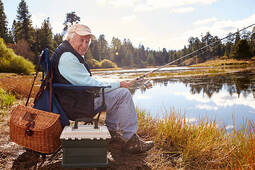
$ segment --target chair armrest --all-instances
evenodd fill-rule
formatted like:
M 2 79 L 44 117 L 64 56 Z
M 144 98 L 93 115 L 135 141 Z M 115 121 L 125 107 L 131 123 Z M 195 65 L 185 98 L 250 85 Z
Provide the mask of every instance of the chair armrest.
M 111 88 L 111 87 L 110 85 L 106 86 L 82 86 L 76 85 L 66 84 L 58 83 L 54 83 L 51 85 L 55 88 L 59 88 L 57 87 L 62 88 L 63 88 L 75 90 L 83 90 L 96 89 L 107 88 Z

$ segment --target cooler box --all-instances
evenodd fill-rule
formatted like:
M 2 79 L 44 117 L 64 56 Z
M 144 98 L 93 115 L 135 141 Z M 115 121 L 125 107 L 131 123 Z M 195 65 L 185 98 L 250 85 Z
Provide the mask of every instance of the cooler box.
M 107 153 L 109 142 L 111 138 L 110 134 L 106 126 L 100 126 L 96 130 L 93 125 L 79 125 L 77 129 L 73 128 L 75 127 L 67 126 L 62 131 L 60 138 L 62 145 L 63 151 L 63 155 L 62 166 L 65 168 L 76 168 L 97 167 L 106 167 L 108 164 Z

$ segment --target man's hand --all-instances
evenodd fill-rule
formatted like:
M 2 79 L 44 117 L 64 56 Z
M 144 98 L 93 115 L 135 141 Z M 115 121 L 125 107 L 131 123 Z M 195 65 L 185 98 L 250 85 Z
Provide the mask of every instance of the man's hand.
M 120 87 L 127 88 L 133 84 L 133 82 L 131 81 L 121 81 L 120 83 Z

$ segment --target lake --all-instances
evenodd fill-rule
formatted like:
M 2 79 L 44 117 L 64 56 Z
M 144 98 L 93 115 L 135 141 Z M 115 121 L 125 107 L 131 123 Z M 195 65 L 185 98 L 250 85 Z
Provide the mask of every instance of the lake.
M 166 113 L 172 110 L 186 116 L 185 117 L 191 122 L 200 120 L 204 118 L 207 118 L 211 120 L 216 120 L 217 125 L 220 127 L 225 127 L 229 132 L 233 127 L 233 120 L 235 123 L 235 127 L 237 128 L 241 127 L 244 121 L 249 120 L 255 120 L 255 70 L 248 70 L 250 71 L 239 72 L 222 75 L 212 76 L 197 76 L 177 78 L 159 79 L 154 79 L 152 88 L 143 90 L 139 88 L 131 89 L 135 105 L 141 109 L 146 110 L 152 117 L 163 118 Z M 122 74 L 124 73 L 115 74 L 115 77 Z

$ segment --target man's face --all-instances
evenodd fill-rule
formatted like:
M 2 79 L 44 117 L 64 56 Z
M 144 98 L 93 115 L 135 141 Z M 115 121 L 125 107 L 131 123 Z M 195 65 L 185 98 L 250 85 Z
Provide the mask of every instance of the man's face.
M 89 47 L 90 41 L 90 35 L 82 36 L 81 36 L 77 34 L 76 33 L 72 39 L 71 39 L 70 43 L 75 50 L 81 55 L 84 56 L 87 51 Z

